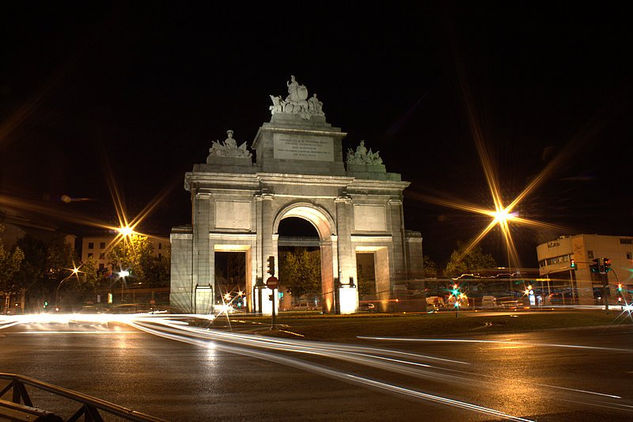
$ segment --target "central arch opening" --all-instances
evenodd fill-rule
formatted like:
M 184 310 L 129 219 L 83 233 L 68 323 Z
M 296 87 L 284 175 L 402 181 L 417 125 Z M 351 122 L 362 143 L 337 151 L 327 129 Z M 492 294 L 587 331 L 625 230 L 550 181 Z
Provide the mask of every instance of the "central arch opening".
M 322 309 L 322 288 L 320 238 L 317 230 L 311 222 L 299 217 L 287 217 L 280 221 L 278 229 L 278 245 L 280 294 L 279 311 L 313 311 Z
M 334 220 L 328 211 L 312 203 L 303 202 L 292 204 L 281 210 L 273 221 L 273 229 L 278 257 L 280 244 L 280 225 L 281 227 L 281 247 L 305 248 L 310 253 L 312 248 L 319 249 L 320 262 L 312 258 L 310 268 L 314 268 L 314 262 L 320 263 L 320 294 L 316 302 L 323 312 L 330 313 L 335 311 L 335 287 L 334 276 L 338 271 L 338 264 L 336 250 L 336 236 Z M 292 284 L 297 280 L 287 280 L 286 285 Z M 284 285 L 284 280 L 279 278 L 280 285 Z M 292 289 L 280 290 L 285 295 L 287 291 Z M 309 291 L 314 292 L 314 284 Z M 299 293 L 306 293 L 299 289 Z M 295 298 L 299 294 L 295 293 Z

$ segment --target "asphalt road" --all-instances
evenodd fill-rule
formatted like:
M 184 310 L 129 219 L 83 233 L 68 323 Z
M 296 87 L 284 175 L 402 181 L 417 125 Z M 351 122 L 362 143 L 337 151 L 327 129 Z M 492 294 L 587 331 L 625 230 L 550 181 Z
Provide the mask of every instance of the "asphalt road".
M 179 332 L 177 327 L 145 322 L 134 327 L 112 324 L 20 324 L 0 330 L 0 372 L 18 373 L 89 394 L 152 415 L 175 421 L 215 420 L 342 420 L 349 421 L 422 420 L 502 420 L 504 415 L 539 421 L 578 420 L 633 420 L 633 328 L 562 330 L 514 335 L 489 335 L 469 338 L 478 342 L 426 341 L 363 340 L 364 345 L 385 349 L 406 351 L 417 355 L 394 354 L 373 349 L 349 350 L 335 344 L 324 348 L 318 345 L 243 337 L 223 337 L 211 339 L 209 330 Z M 68 415 L 75 410 L 66 400 L 57 400 L 49 395 L 32 393 L 35 405 Z M 562 347 L 568 345 L 589 347 Z

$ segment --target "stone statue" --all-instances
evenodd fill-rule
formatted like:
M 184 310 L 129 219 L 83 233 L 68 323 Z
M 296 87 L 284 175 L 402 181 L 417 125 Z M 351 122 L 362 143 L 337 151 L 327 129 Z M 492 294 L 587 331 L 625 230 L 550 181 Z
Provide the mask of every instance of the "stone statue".
M 280 96 L 276 96 L 270 95 L 273 105 L 268 108 L 270 109 L 272 114 L 279 113 L 281 113 L 283 110 L 282 97 Z
M 270 95 L 271 100 L 273 105 L 268 107 L 272 115 L 279 114 L 287 114 L 298 115 L 307 120 L 313 115 L 320 116 L 325 116 L 323 110 L 323 103 L 319 100 L 315 94 L 308 100 L 308 91 L 306 86 L 298 83 L 294 75 L 290 75 L 290 81 L 287 81 L 288 95 L 284 100 L 281 96 L 276 96 Z
M 233 137 L 233 130 L 227 130 L 227 137 L 223 144 L 218 141 L 213 141 L 212 146 L 209 150 L 209 156 L 227 157 L 242 158 L 251 158 L 252 155 L 250 151 L 248 151 L 246 146 L 246 142 L 243 143 L 238 147 L 236 140 Z
M 297 93 L 299 85 L 297 81 L 296 80 L 294 75 L 290 75 L 291 81 L 287 81 L 288 93 L 288 97 L 287 95 L 286 101 L 297 101 L 298 99 L 298 93 Z
M 359 146 L 356 148 L 355 157 L 359 162 L 365 162 L 367 157 L 367 147 L 366 149 L 364 140 L 361 140 Z
M 347 152 L 346 160 L 347 164 L 374 165 L 382 165 L 383 163 L 382 159 L 379 155 L 379 151 L 373 152 L 369 148 L 369 152 L 365 146 L 365 142 L 361 141 L 359 146 L 357 147 L 355 151 L 350 148 Z
M 317 95 L 315 92 L 312 97 L 308 100 L 308 110 L 313 114 L 320 115 L 324 115 L 323 111 L 322 110 L 323 103 L 319 100 L 318 101 Z

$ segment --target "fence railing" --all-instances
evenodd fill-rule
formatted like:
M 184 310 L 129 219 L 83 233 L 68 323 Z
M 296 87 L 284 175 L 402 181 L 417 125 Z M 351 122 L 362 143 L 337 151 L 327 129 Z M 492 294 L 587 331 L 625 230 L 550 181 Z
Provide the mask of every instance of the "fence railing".
M 5 409 L 8 414 L 21 411 L 25 413 L 32 412 L 35 416 L 38 412 L 43 413 L 38 416 L 39 420 L 56 421 L 62 421 L 63 419 L 48 412 L 42 411 L 33 407 L 33 403 L 26 389 L 27 385 L 68 399 L 77 403 L 79 407 L 66 421 L 73 422 L 83 416 L 85 421 L 94 422 L 104 421 L 99 410 L 130 421 L 148 422 L 165 422 L 162 419 L 129 409 L 107 401 L 68 389 L 40 381 L 36 379 L 16 374 L 6 373 L 0 373 L 0 380 L 9 380 L 8 384 L 0 390 L 0 399 L 11 391 L 11 402 L 0 400 L 0 417 Z M 29 420 L 38 420 L 34 418 Z

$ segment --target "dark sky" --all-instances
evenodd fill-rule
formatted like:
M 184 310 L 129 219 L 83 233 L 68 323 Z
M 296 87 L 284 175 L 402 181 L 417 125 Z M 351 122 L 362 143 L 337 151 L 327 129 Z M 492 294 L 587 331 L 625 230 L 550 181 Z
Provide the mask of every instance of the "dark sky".
M 626 11 L 605 6 L 582 9 L 575 3 L 539 5 L 528 1 L 501 8 L 496 4 L 425 6 L 409 9 L 380 5 L 339 3 L 329 8 L 322 2 L 290 4 L 278 9 L 255 10 L 243 3 L 221 8 L 181 3 L 30 3 L 3 7 L 1 14 L 2 47 L 0 51 L 0 193 L 42 202 L 48 206 L 110 220 L 114 215 L 105 180 L 105 162 L 109 162 L 132 215 L 168 185 L 176 184 L 170 194 L 141 229 L 166 234 L 171 226 L 190 222 L 189 194 L 182 187 L 184 172 L 205 159 L 212 140 L 224 139 L 226 129 L 234 129 L 237 140 L 251 142 L 259 126 L 270 119 L 268 94 L 285 94 L 285 81 L 293 74 L 323 101 L 328 121 L 349 133 L 343 144 L 346 149 L 363 139 L 382 156 L 388 168 L 412 183 L 405 196 L 406 227 L 423 233 L 427 255 L 444 262 L 459 240 L 468 240 L 487 224 L 487 218 L 422 202 L 415 193 L 449 196 L 492 208 L 466 113 L 467 101 L 473 109 L 495 164 L 507 203 L 559 153 L 565 156 L 548 179 L 519 206 L 520 215 L 566 226 L 569 233 L 632 234 L 632 90 L 631 47 L 633 39 Z M 562 233 L 516 227 L 513 231 L 524 265 L 535 265 L 535 244 Z M 504 262 L 503 246 L 499 233 L 492 232 L 482 245 Z M 95 201 L 65 204 L 58 200 L 62 194 Z

